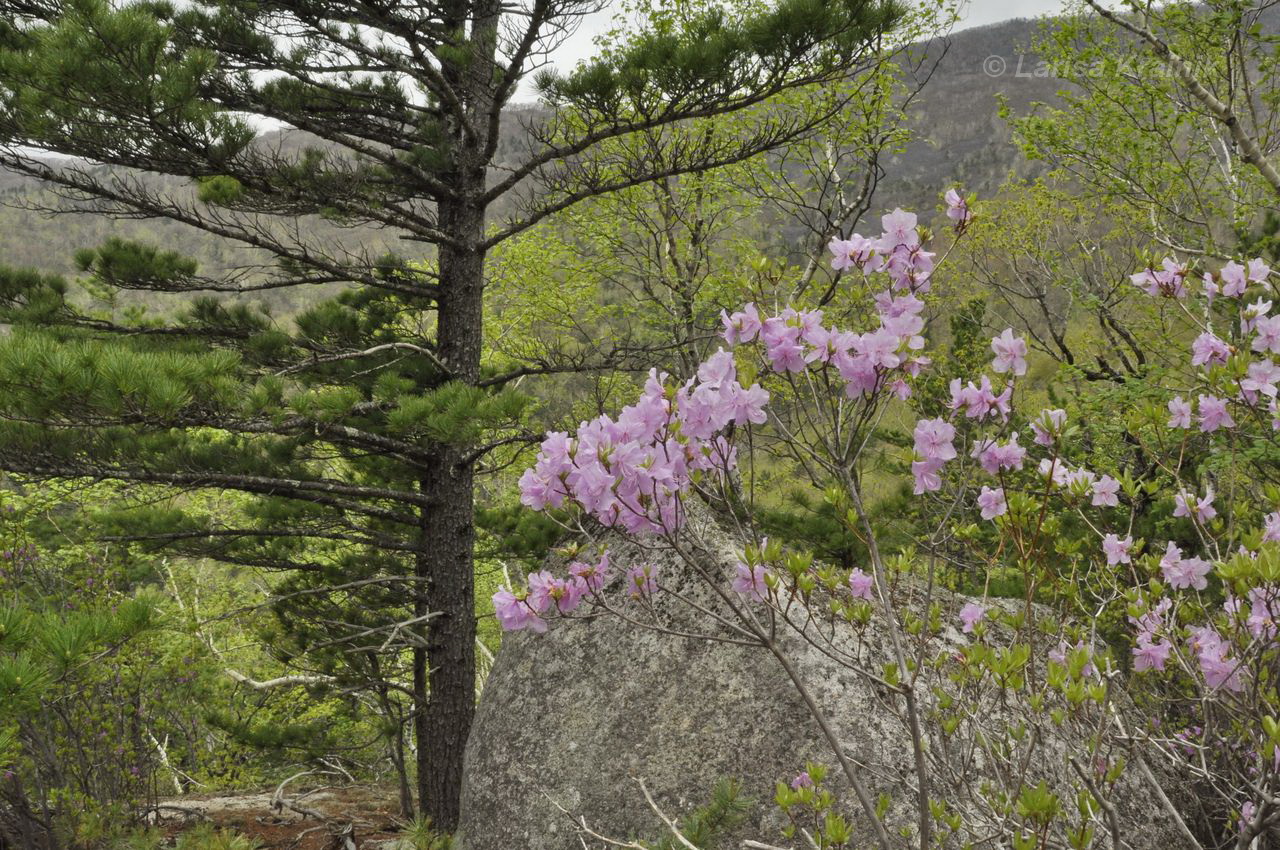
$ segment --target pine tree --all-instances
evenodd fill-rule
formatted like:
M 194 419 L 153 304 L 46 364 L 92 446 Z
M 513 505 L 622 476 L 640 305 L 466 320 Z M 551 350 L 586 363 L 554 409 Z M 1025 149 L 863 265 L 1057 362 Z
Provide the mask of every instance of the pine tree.
M 802 135 L 847 105 L 825 97 L 770 104 L 777 95 L 842 79 L 875 54 L 901 12 L 891 0 L 782 0 L 774 7 L 681 4 L 570 74 L 538 70 L 567 28 L 600 5 L 594 0 L 429 0 L 113 2 L 106 0 L 0 0 L 0 166 L 41 179 L 98 214 L 179 222 L 225 238 L 245 250 L 232 268 L 206 270 L 167 248 L 111 240 L 76 257 L 95 302 L 62 279 L 14 271 L 0 275 L 0 303 L 15 332 L 0 344 L 0 466 L 12 473 L 43 478 L 115 480 L 191 491 L 232 490 L 254 497 L 235 525 L 181 506 L 136 514 L 131 537 L 231 563 L 285 569 L 339 583 L 357 577 L 398 589 L 403 608 L 378 633 L 411 654 L 419 806 L 443 829 L 456 823 L 463 748 L 475 705 L 474 496 L 476 464 L 519 438 L 520 400 L 506 386 L 518 376 L 567 368 L 557 363 L 527 364 L 502 375 L 483 368 L 482 318 L 486 252 L 580 200 L 658 179 L 739 162 Z M 250 308 L 248 299 L 266 292 L 325 293 L 327 284 L 344 289 L 283 324 Z M 702 141 L 680 134 L 681 122 L 746 110 L 756 117 L 739 138 Z M 666 147 L 660 168 L 596 155 L 602 143 L 644 133 Z M 545 109 L 526 113 L 515 131 L 507 105 L 525 78 L 534 74 Z M 185 297 L 181 307 L 157 315 L 128 308 L 138 293 Z M 390 234 L 385 252 L 342 236 L 347 232 Z M 297 227 L 300 217 L 323 218 L 329 230 Z

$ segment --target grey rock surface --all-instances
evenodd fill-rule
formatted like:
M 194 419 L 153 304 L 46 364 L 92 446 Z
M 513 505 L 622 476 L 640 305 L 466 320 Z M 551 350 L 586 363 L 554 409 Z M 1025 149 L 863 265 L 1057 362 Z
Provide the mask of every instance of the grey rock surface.
M 841 797 L 841 810 L 861 826 L 858 846 L 873 846 L 868 826 L 803 700 L 776 659 L 764 650 L 656 632 L 608 614 L 591 619 L 553 622 L 547 634 L 508 634 L 485 687 L 467 749 L 458 846 L 463 850 L 566 850 L 609 846 L 581 828 L 615 839 L 656 840 L 667 829 L 645 800 L 641 780 L 665 815 L 680 819 L 707 801 L 720 778 L 735 777 L 755 802 L 747 822 L 721 845 L 737 849 L 745 838 L 791 847 L 799 844 L 782 838 L 783 819 L 773 802 L 775 782 L 791 780 L 810 759 L 831 766 L 829 786 Z M 893 828 L 914 824 L 912 752 L 908 730 L 899 718 L 903 700 L 838 664 L 796 635 L 782 642 L 875 794 L 888 791 L 893 801 L 885 821 Z M 1134 847 L 1184 847 L 1152 791 L 1130 769 L 1114 795 L 1127 835 L 1135 837 Z M 612 561 L 622 569 L 634 563 L 659 563 L 664 585 L 709 608 L 718 601 L 673 553 L 608 538 Z M 1041 745 L 1026 775 L 1059 784 L 1070 775 L 1069 756 L 1080 751 L 1069 728 L 1040 733 Z M 691 524 L 701 570 L 727 577 L 736 559 L 732 538 L 705 516 Z M 989 776 L 1001 756 L 969 745 L 963 731 L 944 743 L 956 749 L 946 757 L 956 771 Z M 708 618 L 664 594 L 650 613 L 673 630 L 706 631 Z M 873 670 L 890 657 L 887 637 L 874 618 L 866 633 L 846 649 L 859 652 Z M 994 704 L 977 711 L 977 726 L 1001 736 L 1013 715 Z M 973 798 L 964 803 L 970 822 L 992 817 L 985 802 Z M 943 640 L 958 649 L 970 639 L 949 627 Z M 946 596 L 941 599 L 951 617 L 965 600 Z M 932 697 L 925 693 L 925 709 L 938 721 Z M 946 738 L 934 724 L 929 733 L 936 743 Z M 945 787 L 952 780 L 940 774 L 933 780 Z

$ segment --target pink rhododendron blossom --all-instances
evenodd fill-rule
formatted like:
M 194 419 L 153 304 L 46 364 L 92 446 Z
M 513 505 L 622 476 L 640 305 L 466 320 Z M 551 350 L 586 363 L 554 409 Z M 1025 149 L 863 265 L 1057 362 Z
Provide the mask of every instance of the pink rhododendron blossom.
M 844 271 L 855 267 L 869 272 L 874 269 L 876 241 L 855 234 L 848 239 L 833 238 L 829 243 L 828 248 L 832 254 L 831 266 L 834 270 Z
M 1200 431 L 1207 433 L 1211 433 L 1221 428 L 1233 428 L 1237 425 L 1227 409 L 1227 400 L 1216 397 L 1202 394 L 1198 396 L 1199 406 Z
M 1208 586 L 1207 577 L 1213 566 L 1210 562 L 1197 557 L 1170 559 L 1167 552 L 1161 563 L 1163 576 L 1173 589 L 1185 589 L 1204 590 Z
M 884 232 L 880 242 L 882 249 L 891 250 L 900 245 L 914 246 L 919 244 L 919 235 L 917 229 L 917 214 L 906 212 L 899 208 L 895 208 L 891 213 L 882 216 L 881 223 Z
M 1274 303 L 1260 298 L 1245 306 L 1241 313 L 1241 333 L 1246 334 L 1253 332 L 1257 321 L 1268 314 Z
M 1268 265 L 1260 258 L 1255 258 L 1248 261 L 1247 266 L 1248 274 L 1248 278 L 1250 282 L 1262 284 L 1265 288 L 1270 289 L 1268 281 L 1271 271 Z
M 1131 615 L 1128 620 L 1136 626 L 1138 640 L 1150 642 L 1155 640 L 1157 634 L 1163 632 L 1167 629 L 1166 618 L 1173 605 L 1172 600 L 1166 597 L 1137 617 Z M 1174 553 L 1174 562 L 1181 560 L 1181 552 L 1170 542 L 1170 546 Z M 1166 553 L 1166 559 L 1170 554 Z
M 1256 319 L 1253 323 L 1252 328 L 1256 333 L 1251 346 L 1254 352 L 1280 354 L 1280 316 L 1268 316 Z
M 803 372 L 806 366 L 804 349 L 797 343 L 785 339 L 781 339 L 774 344 L 767 348 L 766 352 L 774 371 L 780 373 L 790 372 L 794 373 Z
M 536 632 L 545 632 L 548 626 L 523 598 L 517 596 L 506 588 L 500 588 L 494 595 L 492 600 L 497 618 L 502 629 L 506 631 L 518 631 L 526 629 Z
M 1175 507 L 1173 517 L 1194 517 L 1201 523 L 1207 522 L 1216 516 L 1217 512 L 1213 505 L 1215 494 L 1212 486 L 1207 486 L 1205 496 L 1197 500 L 1194 494 L 1189 494 L 1184 491 L 1175 496 Z
M 1031 424 L 1033 432 L 1033 442 L 1041 446 L 1052 447 L 1056 437 L 1062 433 L 1066 420 L 1066 411 L 1061 409 L 1046 409 L 1040 413 L 1038 417 Z
M 1066 485 L 1071 490 L 1074 495 L 1083 495 L 1091 490 L 1093 484 L 1097 477 L 1092 471 L 1082 468 L 1077 468 L 1076 470 L 1069 472 L 1066 478 Z
M 1274 511 L 1264 516 L 1264 530 L 1262 538 L 1262 542 L 1280 542 L 1280 511 Z
M 1049 479 L 1054 485 L 1062 487 L 1068 485 L 1071 473 L 1065 464 L 1059 459 L 1052 459 L 1046 458 L 1041 460 L 1038 466 L 1038 473 L 1043 478 Z
M 750 343 L 756 339 L 761 329 L 761 321 L 755 303 L 748 303 L 741 310 L 730 315 L 724 311 L 720 312 L 724 328 L 723 337 L 730 346 L 742 343 Z
M 1192 365 L 1202 366 L 1226 363 L 1230 355 L 1230 348 L 1227 344 L 1212 333 L 1206 332 L 1198 336 L 1192 345 L 1193 356 L 1191 360 Z
M 582 579 L 574 575 L 564 579 L 558 579 L 552 587 L 550 595 L 555 604 L 556 609 L 562 614 L 568 614 L 577 608 L 588 592 L 587 583 Z
M 528 590 L 526 601 L 534 612 L 540 614 L 545 613 L 551 606 L 553 599 L 553 591 L 556 585 L 556 579 L 549 570 L 541 570 L 528 575 L 526 579 Z
M 937 458 L 912 462 L 911 469 L 914 480 L 914 495 L 920 495 L 926 492 L 933 492 L 941 489 L 941 480 L 940 471 L 946 462 Z
M 1256 404 L 1260 397 L 1264 397 L 1274 400 L 1277 395 L 1277 383 L 1280 383 L 1280 369 L 1271 358 L 1267 358 L 1249 363 L 1246 370 L 1246 376 L 1240 381 L 1241 397 L 1247 404 Z
M 873 595 L 874 577 L 859 568 L 855 568 L 850 574 L 848 582 L 852 595 L 856 598 L 873 601 Z
M 979 622 L 985 617 L 986 609 L 985 607 L 975 602 L 968 602 L 961 609 L 959 613 L 959 618 L 962 624 L 962 633 L 972 633 Z
M 914 430 L 915 451 L 921 457 L 927 460 L 953 460 L 957 454 L 952 442 L 955 435 L 955 427 L 941 418 L 927 420 L 919 420 Z
M 1132 650 L 1134 667 L 1135 672 L 1144 672 L 1152 670 L 1163 671 L 1173 647 L 1169 641 L 1165 640 L 1154 642 L 1143 635 Z
M 1231 260 L 1221 268 L 1219 275 L 1222 282 L 1221 294 L 1230 297 L 1238 297 L 1244 295 L 1248 284 L 1245 267 Z
M 1007 417 L 1011 409 L 1012 388 L 1007 386 L 999 396 L 995 394 L 989 377 L 984 375 L 977 386 L 971 381 L 966 385 L 962 386 L 960 379 L 953 379 L 950 385 L 951 399 L 950 406 L 952 410 L 964 410 L 966 417 L 981 421 L 989 416 L 999 416 L 1003 422 Z
M 1131 563 L 1130 550 L 1133 545 L 1133 540 L 1130 535 L 1122 539 L 1112 532 L 1104 536 L 1102 546 L 1108 565 L 1126 564 Z
M 1091 484 L 1091 505 L 1101 507 L 1116 507 L 1119 503 L 1118 494 L 1120 486 L 1119 481 L 1108 475 L 1104 475 L 1099 479 Z
M 610 576 L 609 553 L 605 550 L 596 564 L 591 564 L 584 562 L 574 562 L 569 565 L 568 572 L 582 580 L 587 590 L 592 593 L 600 593 Z
M 805 771 L 794 777 L 790 784 L 791 790 L 798 790 L 804 788 L 813 788 L 815 784 L 809 773 Z
M 1241 806 L 1238 817 L 1239 823 L 1239 828 L 1241 832 L 1252 829 L 1256 815 L 1256 805 L 1251 801 L 1247 801 Z
M 1246 626 L 1253 637 L 1258 639 L 1275 638 L 1277 622 L 1280 617 L 1280 587 L 1272 586 L 1250 588 L 1248 596 L 1250 607 L 1246 622 Z
M 983 486 L 977 499 L 977 503 L 980 508 L 982 519 L 991 520 L 1007 513 L 1007 504 L 1003 488 L 991 488 Z
M 766 598 L 768 591 L 765 568 L 760 565 L 751 566 L 739 561 L 736 568 L 736 574 L 732 584 L 732 589 L 754 601 L 760 602 Z
M 1001 335 L 993 338 L 991 342 L 991 347 L 995 357 L 992 362 L 992 370 L 998 373 L 1011 372 L 1016 376 L 1025 375 L 1027 368 L 1026 357 L 1028 349 L 1024 339 L 1015 337 L 1012 328 L 1006 328 Z
M 658 578 L 659 568 L 655 565 L 637 565 L 628 569 L 626 574 L 628 592 L 634 598 L 639 599 L 651 596 L 658 591 Z
M 1235 692 L 1244 690 L 1239 663 L 1229 657 L 1230 645 L 1214 628 L 1206 626 L 1191 628 L 1192 636 L 1189 642 L 1190 649 L 1197 655 L 1201 672 L 1207 687 L 1211 689 L 1223 689 Z
M 1202 291 L 1207 303 L 1212 304 L 1214 300 L 1220 293 L 1221 289 L 1213 274 L 1207 272 L 1202 275 Z
M 1187 268 L 1171 258 L 1167 258 L 1163 261 L 1161 270 L 1147 269 L 1141 272 L 1131 275 L 1132 282 L 1141 288 L 1149 295 L 1155 297 L 1185 298 L 1188 294 L 1185 282 L 1188 272 Z
M 1167 425 L 1171 428 L 1189 429 L 1192 424 L 1192 407 L 1191 403 L 1184 401 L 1181 396 L 1177 396 L 1167 403 L 1167 407 L 1170 413 L 1170 418 Z
M 1007 443 L 1001 444 L 989 439 L 976 441 L 971 451 L 971 457 L 975 458 L 988 474 L 996 475 L 1003 470 L 1021 469 L 1026 455 L 1026 449 L 1018 445 L 1018 434 L 1014 432 Z
M 966 199 L 955 189 L 948 189 L 944 196 L 947 216 L 959 230 L 965 227 L 972 219 L 973 214 L 969 208 Z
M 615 420 L 603 415 L 581 425 L 573 439 L 562 433 L 551 433 L 543 443 L 534 467 L 524 473 L 519 482 L 522 503 L 538 509 L 560 506 L 569 498 L 602 523 L 634 534 L 675 529 L 682 523 L 681 495 L 688 489 L 696 472 L 727 472 L 737 464 L 734 449 L 720 434 L 730 425 L 762 424 L 769 394 L 757 385 L 745 389 L 738 383 L 732 355 L 720 349 L 698 368 L 696 377 L 674 391 L 666 385 L 667 377 L 652 370 L 638 402 L 623 409 Z

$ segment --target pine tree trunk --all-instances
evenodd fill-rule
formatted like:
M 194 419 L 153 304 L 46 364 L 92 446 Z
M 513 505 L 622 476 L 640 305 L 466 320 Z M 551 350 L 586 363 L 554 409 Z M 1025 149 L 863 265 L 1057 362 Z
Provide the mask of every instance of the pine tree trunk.
M 422 612 L 440 612 L 426 630 L 428 649 L 415 654 L 414 687 L 418 708 L 415 719 L 419 803 L 438 830 L 452 831 L 458 823 L 463 752 L 474 714 L 476 674 L 474 588 L 474 472 L 463 448 L 438 446 L 420 483 L 428 503 L 422 512 L 421 545 L 417 561 L 419 576 L 427 580 L 415 606 Z M 453 380 L 471 383 L 478 381 L 482 338 L 483 251 L 476 247 L 441 247 L 439 267 L 438 344 L 441 358 L 451 371 Z M 479 245 L 483 231 L 484 209 L 465 203 L 441 205 L 441 224 L 468 246 Z M 471 179 L 484 180 L 483 170 Z

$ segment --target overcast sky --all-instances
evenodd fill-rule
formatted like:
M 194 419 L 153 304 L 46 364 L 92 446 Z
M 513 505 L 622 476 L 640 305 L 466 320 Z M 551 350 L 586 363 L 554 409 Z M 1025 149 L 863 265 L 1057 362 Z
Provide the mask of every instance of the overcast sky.
M 1062 0 L 968 0 L 957 29 L 990 24 L 1018 17 L 1030 18 L 1058 11 Z M 607 10 L 585 19 L 576 33 L 561 46 L 555 58 L 555 64 L 563 70 L 569 70 L 581 60 L 595 53 L 594 38 L 611 27 L 613 12 Z M 526 80 L 525 93 L 521 100 L 534 100 L 532 89 Z

